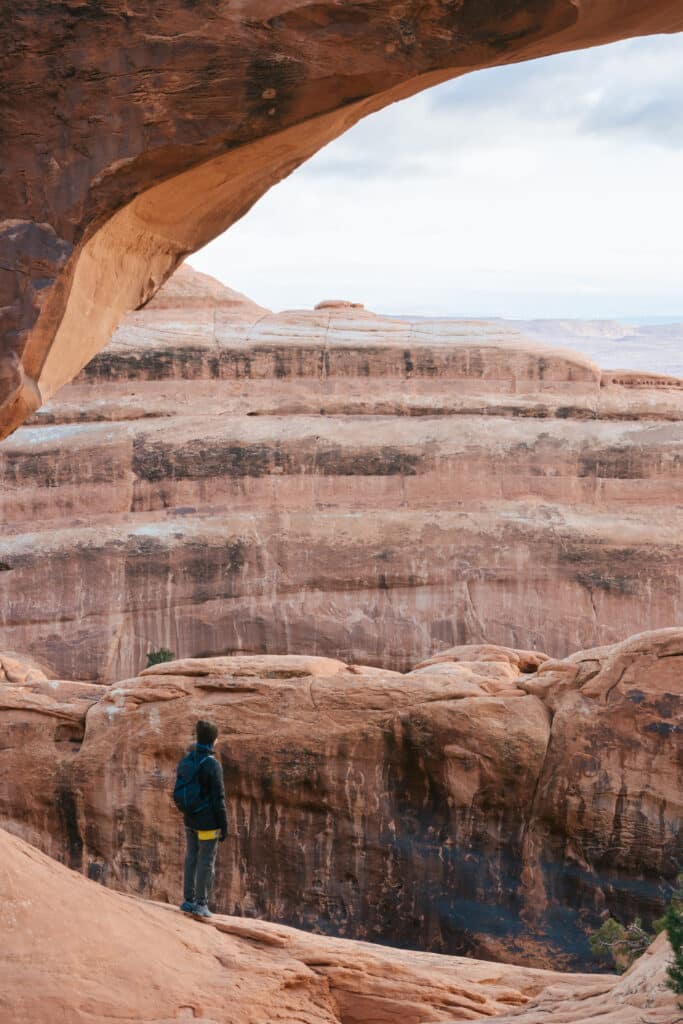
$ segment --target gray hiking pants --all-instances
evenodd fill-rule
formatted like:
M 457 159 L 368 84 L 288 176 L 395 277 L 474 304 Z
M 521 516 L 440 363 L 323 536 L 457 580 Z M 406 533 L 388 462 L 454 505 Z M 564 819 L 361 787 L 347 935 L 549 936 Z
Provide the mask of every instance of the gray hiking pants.
M 207 905 L 212 891 L 218 839 L 208 840 L 199 840 L 194 830 L 186 828 L 186 856 L 184 866 L 184 900 L 202 905 Z

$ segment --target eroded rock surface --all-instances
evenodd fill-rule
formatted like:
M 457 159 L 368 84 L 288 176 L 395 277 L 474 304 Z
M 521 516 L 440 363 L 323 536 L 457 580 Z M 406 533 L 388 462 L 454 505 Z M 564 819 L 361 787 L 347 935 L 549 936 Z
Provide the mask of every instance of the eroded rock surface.
M 162 664 L 108 688 L 45 680 L 0 682 L 0 821 L 6 828 L 104 885 L 177 903 L 183 853 L 182 823 L 170 800 L 175 767 L 197 718 L 212 717 L 217 723 L 233 832 L 221 849 L 216 895 L 219 910 L 248 917 L 259 916 L 325 933 L 527 964 L 594 967 L 586 937 L 608 911 L 625 921 L 659 915 L 681 851 L 683 631 L 671 629 L 637 636 L 617 645 L 554 662 L 537 653 L 482 646 L 454 648 L 406 675 L 314 657 L 276 656 L 192 659 Z
M 128 318 L 109 347 L 28 426 L 0 445 L 0 648 L 31 651 L 49 662 L 60 677 L 110 681 L 138 673 L 149 650 L 167 647 L 179 656 L 300 651 L 404 670 L 443 646 L 486 642 L 547 651 L 557 656 L 683 619 L 683 381 L 661 388 L 618 382 L 577 353 L 544 347 L 487 323 L 399 321 L 337 303 L 322 310 L 273 314 L 189 268 L 173 278 L 148 307 Z
M 133 7 L 122 0 L 93 4 L 59 0 L 46 9 L 42 0 L 16 0 L 0 25 L 3 160 L 0 169 L 0 437 L 11 431 L 103 347 L 123 314 L 150 298 L 181 260 L 238 220 L 267 189 L 360 118 L 396 100 L 467 71 L 641 34 L 683 30 L 683 14 L 678 0 L 494 0 L 488 3 L 423 3 L 413 12 L 395 0 L 369 6 L 322 2 L 312 6 L 251 0 L 242 4 L 170 1 Z
M 261 922 L 216 915 L 210 925 L 192 921 L 173 908 L 107 891 L 74 874 L 7 832 L 0 830 L 0 924 L 12 943 L 0 960 L 0 1010 L 7 1020 L 27 1019 L 38 1024 L 73 1024 L 86 1018 L 96 1024 L 125 1019 L 167 1024 L 190 1019 L 206 1024 L 290 1024 L 294 1020 L 307 1024 L 395 1024 L 396 1020 L 417 1024 L 498 1018 L 514 1007 L 514 1019 L 529 1024 L 550 1021 L 590 1022 L 599 1009 L 601 1024 L 640 1024 L 645 1006 L 649 1024 L 670 1024 L 674 1007 L 673 994 L 662 984 L 669 948 L 660 940 L 624 978 L 571 975 L 392 949 L 312 935 Z

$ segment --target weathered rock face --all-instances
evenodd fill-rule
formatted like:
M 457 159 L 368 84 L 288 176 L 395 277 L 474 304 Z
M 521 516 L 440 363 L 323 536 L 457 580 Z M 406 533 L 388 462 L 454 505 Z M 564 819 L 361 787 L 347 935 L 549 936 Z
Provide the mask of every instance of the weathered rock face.
M 215 902 L 221 911 L 294 924 L 330 934 L 538 965 L 594 966 L 585 936 L 608 910 L 624 920 L 661 914 L 664 879 L 674 877 L 680 856 L 682 772 L 683 631 L 671 629 L 634 637 L 622 644 L 551 662 L 542 655 L 489 646 L 454 648 L 406 675 L 300 655 L 196 659 L 163 664 L 107 689 L 26 676 L 12 668 L 0 688 L 0 823 L 105 886 L 176 902 L 183 858 L 182 825 L 170 799 L 175 765 L 198 717 L 216 720 L 233 832 L 221 850 Z
M 578 1024 L 599 1018 L 605 1024 L 641 1024 L 645 1006 L 649 1024 L 671 1024 L 675 997 L 663 984 L 668 948 L 660 939 L 623 979 L 563 974 L 384 948 L 311 935 L 280 926 L 219 916 L 208 925 L 189 920 L 175 909 L 106 891 L 68 871 L 18 839 L 0 829 L 0 921 L 12 947 L 0 960 L 0 1010 L 6 1020 L 28 1019 L 37 1024 L 73 1024 L 86 1018 L 96 1024 L 125 1019 L 165 1024 L 187 1019 L 208 1023 L 263 1024 L 301 1022 L 305 1024 L 394 1024 L 397 1020 L 415 1024 L 498 1018 L 514 1007 L 516 1021 L 527 1024 L 563 1019 Z
M 59 0 L 46 11 L 43 0 L 17 0 L 0 26 L 3 161 L 0 179 L 0 436 L 9 432 L 75 374 L 105 344 L 122 314 L 148 299 L 183 257 L 229 227 L 273 184 L 363 116 L 391 102 L 466 71 L 641 34 L 683 30 L 680 0 L 491 0 L 487 3 L 423 3 L 413 12 L 394 0 L 368 6 L 322 2 L 312 7 L 255 0 L 242 4 L 170 1 L 132 7 L 122 0 L 93 4 Z
M 659 388 L 615 382 L 582 356 L 532 343 L 488 323 L 392 321 L 340 302 L 318 310 L 273 315 L 189 268 L 170 281 L 146 309 L 128 318 L 109 347 L 27 427 L 0 446 L 0 648 L 30 651 L 48 661 L 60 677 L 112 681 L 138 673 L 149 650 L 165 646 L 181 657 L 225 653 L 302 651 L 404 670 L 442 645 L 485 642 L 546 650 L 556 656 L 683 620 L 683 381 Z

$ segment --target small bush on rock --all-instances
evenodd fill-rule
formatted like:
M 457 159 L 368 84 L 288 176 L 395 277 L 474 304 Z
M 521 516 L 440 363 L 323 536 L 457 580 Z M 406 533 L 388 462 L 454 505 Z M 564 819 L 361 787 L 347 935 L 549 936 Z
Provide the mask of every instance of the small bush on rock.
M 173 661 L 175 657 L 175 652 L 165 648 L 161 648 L 155 651 L 148 652 L 147 657 L 147 668 L 160 663 Z
M 623 973 L 637 958 L 643 954 L 653 940 L 654 936 L 643 928 L 640 919 L 636 919 L 626 927 L 610 917 L 590 937 L 589 941 L 592 951 L 596 957 L 610 961 L 618 973 Z
M 668 907 L 662 920 L 668 936 L 674 955 L 673 963 L 668 967 L 668 984 L 671 989 L 678 994 L 683 994 L 683 875 L 679 875 L 676 888 L 674 889 L 671 902 Z M 683 1001 L 679 1001 L 679 1005 L 683 1010 Z
M 646 950 L 656 935 L 665 929 L 673 952 L 673 961 L 667 969 L 667 983 L 675 993 L 683 995 L 683 874 L 678 877 L 675 887 L 672 890 L 671 900 L 663 916 L 653 922 L 654 934 L 651 934 L 643 928 L 641 921 L 637 917 L 631 924 L 624 926 L 610 916 L 588 939 L 595 957 L 611 961 L 618 973 L 622 973 Z M 683 1000 L 678 1004 L 683 1010 Z

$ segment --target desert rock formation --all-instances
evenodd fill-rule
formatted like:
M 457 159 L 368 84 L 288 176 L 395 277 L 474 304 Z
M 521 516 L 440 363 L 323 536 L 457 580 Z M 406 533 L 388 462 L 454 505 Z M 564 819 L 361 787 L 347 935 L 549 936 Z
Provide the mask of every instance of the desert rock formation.
M 670 1024 L 675 1007 L 673 994 L 663 985 L 668 949 L 660 939 L 623 979 L 562 974 L 398 950 L 308 935 L 288 928 L 222 916 L 207 925 L 190 920 L 172 908 L 107 891 L 65 869 L 0 828 L 0 927 L 12 940 L 0 961 L 0 1012 L 6 1020 L 26 1019 L 36 1024 L 73 1024 L 86 1018 L 94 1024 L 126 1019 L 162 1024 L 192 1019 L 203 1024 L 292 1024 L 368 1024 L 459 1022 L 481 1019 L 506 1019 L 512 1007 L 517 1024 L 544 1024 L 549 1020 L 588 1024 L 599 1012 L 601 1024 L 640 1024 L 645 1006 L 650 1024 Z
M 162 664 L 108 688 L 51 679 L 5 658 L 0 693 L 0 824 L 105 886 L 176 903 L 183 852 L 182 825 L 170 799 L 174 769 L 196 718 L 209 716 L 217 721 L 233 833 L 222 848 L 215 901 L 222 912 L 265 918 L 330 934 L 543 966 L 592 966 L 586 935 L 608 911 L 626 922 L 641 914 L 646 923 L 661 913 L 665 879 L 675 877 L 683 823 L 682 781 L 683 630 L 644 633 L 614 646 L 581 652 L 563 661 L 490 645 L 453 648 L 404 675 L 317 657 L 275 656 L 193 659 Z
M 344 302 L 325 303 L 323 309 L 273 314 L 189 268 L 177 274 L 145 309 L 127 318 L 110 345 L 26 427 L 0 445 L 0 648 L 27 651 L 46 660 L 60 677 L 110 682 L 141 671 L 147 651 L 165 646 L 180 656 L 301 651 L 404 670 L 439 648 L 484 641 L 563 654 L 683 620 L 683 381 L 659 387 L 605 373 L 582 355 L 539 345 L 489 323 L 390 320 Z
M 60 0 L 46 8 L 43 0 L 22 0 L 12 5 L 0 27 L 3 160 L 0 177 L 0 436 L 5 436 L 74 375 L 106 343 L 123 314 L 147 300 L 184 257 L 229 227 L 272 185 L 362 117 L 394 101 L 468 71 L 642 34 L 683 30 L 680 0 L 493 0 L 487 4 L 422 2 L 414 12 L 394 0 L 371 6 L 324 2 L 311 6 L 251 1 L 241 5 L 173 0 L 132 8 L 121 0 L 90 4 Z

